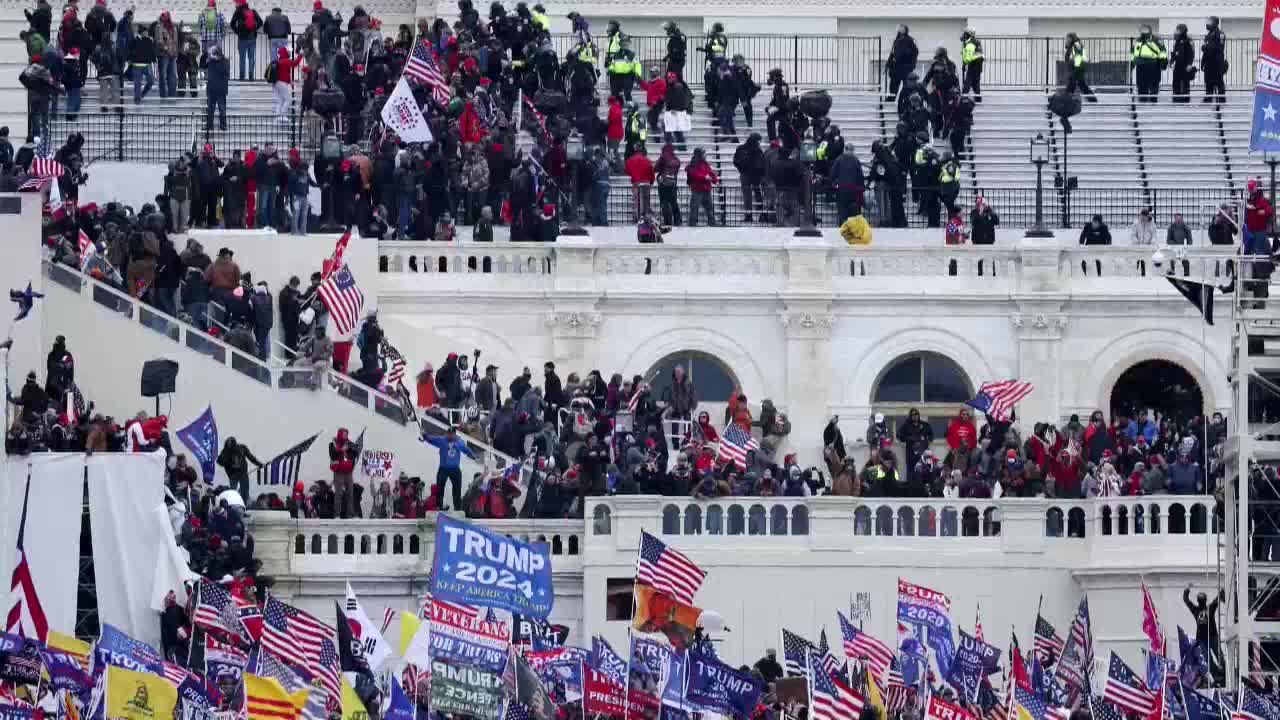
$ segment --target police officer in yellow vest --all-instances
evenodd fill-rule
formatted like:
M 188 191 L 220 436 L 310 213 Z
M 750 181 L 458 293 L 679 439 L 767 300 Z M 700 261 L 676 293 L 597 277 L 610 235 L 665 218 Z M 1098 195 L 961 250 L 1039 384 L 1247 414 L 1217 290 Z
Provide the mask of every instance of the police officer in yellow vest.
M 551 23 L 544 6 L 540 3 L 535 5 L 531 14 L 531 23 L 535 30 L 540 33 L 549 33 L 551 28 Z
M 1070 74 L 1066 88 L 1068 93 L 1081 93 L 1091 102 L 1097 102 L 1097 98 L 1087 83 L 1085 77 L 1088 61 L 1086 50 L 1076 33 L 1070 31 L 1066 36 L 1064 60 Z
M 1140 102 L 1149 103 L 1157 102 L 1161 75 L 1168 62 L 1168 53 L 1163 43 L 1154 36 L 1150 25 L 1141 25 L 1139 36 L 1133 47 L 1131 58 L 1131 64 L 1135 72 L 1135 81 Z
M 962 52 L 961 52 L 963 72 L 962 94 L 973 93 L 975 102 L 982 102 L 981 77 L 983 69 L 984 56 L 982 44 L 976 37 L 975 31 L 971 28 L 966 28 L 961 37 L 962 43 Z
M 948 216 L 954 214 L 957 200 L 960 189 L 960 166 L 951 151 L 943 151 L 938 178 L 940 197 L 947 209 Z
M 637 103 L 629 102 L 626 107 L 626 115 L 624 120 L 625 138 L 625 157 L 630 158 L 636 151 L 638 147 L 643 146 L 647 138 L 647 127 L 645 119 L 640 112 Z
M 614 55 L 621 51 L 625 36 L 620 29 L 620 24 L 615 20 L 610 20 L 607 26 L 606 35 L 605 53 L 604 60 L 606 67 L 611 63 Z
M 620 97 L 626 102 L 632 102 L 632 91 L 637 80 L 641 75 L 641 63 L 635 58 L 635 54 L 630 48 L 630 38 L 623 38 L 620 50 L 614 54 L 606 69 L 608 74 L 611 94 Z

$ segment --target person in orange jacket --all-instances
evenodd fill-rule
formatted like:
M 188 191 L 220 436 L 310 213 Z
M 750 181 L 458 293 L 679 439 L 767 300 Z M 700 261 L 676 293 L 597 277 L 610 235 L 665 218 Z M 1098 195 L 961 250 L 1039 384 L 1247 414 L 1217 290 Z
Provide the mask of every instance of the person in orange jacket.
M 729 399 L 726 414 L 726 422 L 731 422 L 740 426 L 746 432 L 750 434 L 753 420 L 750 409 L 747 404 L 747 399 L 739 384 L 734 390 Z

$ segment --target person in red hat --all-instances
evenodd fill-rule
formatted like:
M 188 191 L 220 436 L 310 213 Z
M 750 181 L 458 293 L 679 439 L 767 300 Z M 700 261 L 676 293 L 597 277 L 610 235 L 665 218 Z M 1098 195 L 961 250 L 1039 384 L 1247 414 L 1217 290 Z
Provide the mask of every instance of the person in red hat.
M 1275 215 L 1274 209 L 1257 179 L 1249 179 L 1246 186 L 1248 194 L 1246 201 L 1245 223 L 1242 237 L 1244 254 L 1258 257 L 1250 262 L 1251 272 L 1242 275 L 1255 281 L 1248 284 L 1248 289 L 1253 291 L 1254 297 L 1260 300 L 1267 298 L 1269 294 L 1269 280 L 1275 267 L 1270 258 L 1273 253 L 1272 244 L 1268 236 L 1273 226 Z
M 81 59 L 81 49 L 73 46 L 68 50 L 66 61 L 63 67 L 62 82 L 66 92 L 66 121 L 75 121 L 81 106 L 82 89 L 85 82 L 85 76 Z
M 303 57 L 301 54 L 291 58 L 286 48 L 280 48 L 277 52 L 277 60 L 273 63 L 274 73 L 273 91 L 274 95 L 274 109 L 278 122 L 288 122 L 288 115 L 290 107 L 291 86 L 294 69 L 301 63 Z
M 207 8 L 198 16 L 197 27 L 200 40 L 202 54 L 207 54 L 214 47 L 222 47 L 226 29 L 226 21 L 223 15 L 217 8 L 216 0 L 207 0 Z

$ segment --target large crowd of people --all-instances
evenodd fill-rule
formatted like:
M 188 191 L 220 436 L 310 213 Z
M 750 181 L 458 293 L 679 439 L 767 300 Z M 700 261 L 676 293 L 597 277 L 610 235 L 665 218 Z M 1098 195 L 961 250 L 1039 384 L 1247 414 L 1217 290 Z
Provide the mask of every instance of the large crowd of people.
M 31 61 L 21 76 L 29 102 L 28 138 L 45 137 L 63 95 L 68 118 L 75 119 L 91 65 L 101 86 L 102 110 L 118 109 L 122 83 L 132 81 L 134 104 L 142 103 L 155 82 L 162 98 L 198 93 L 199 74 L 208 104 L 206 127 L 225 129 L 229 79 L 258 80 L 258 41 L 265 36 L 269 56 L 261 59 L 280 121 L 292 119 L 294 90 L 306 137 L 299 147 L 278 150 L 267 143 L 215 152 L 175 160 L 163 191 L 178 204 L 198 208 L 179 226 L 271 227 L 305 233 L 308 227 L 357 225 L 365 236 L 453 240 L 460 225 L 473 226 L 473 240 L 488 240 L 494 224 L 510 225 L 512 240 L 553 240 L 562 221 L 579 220 L 597 225 L 638 223 L 647 238 L 655 227 L 729 223 L 712 198 L 727 191 L 702 146 L 682 163 L 695 105 L 706 103 L 719 156 L 733 158 L 744 221 L 792 226 L 813 222 L 816 196 L 833 201 L 836 226 L 858 217 L 884 227 L 906 227 L 909 199 L 928 225 L 937 228 L 971 210 L 960 207 L 961 167 L 981 90 L 985 49 L 974 29 L 962 33 L 959 67 L 941 46 L 921 65 L 921 53 L 906 24 L 899 27 L 884 65 L 898 120 L 894 134 L 863 149 L 850 146 L 828 116 L 832 102 L 822 89 L 793 94 L 781 68 L 769 69 L 764 86 L 718 22 L 695 49 L 675 22 L 667 22 L 664 56 L 641 59 L 617 20 L 597 38 L 586 19 L 574 12 L 572 45 L 558 55 L 545 8 L 520 2 L 512 12 L 494 1 L 485 19 L 469 0 L 459 0 L 457 21 L 423 19 L 384 35 L 381 22 L 359 5 L 347 20 L 317 1 L 310 22 L 297 34 L 279 7 L 266 14 L 239 0 L 230 18 L 213 0 L 193 18 L 177 21 L 166 12 L 147 24 L 127 10 L 119 21 L 101 0 L 82 19 L 76 2 L 65 6 L 56 27 L 49 2 L 40 0 L 22 34 Z M 1179 26 L 1170 50 L 1145 25 L 1131 52 L 1135 86 L 1143 100 L 1154 100 L 1165 68 L 1172 68 L 1174 101 L 1190 101 L 1190 77 L 1202 72 L 1207 100 L 1224 100 L 1225 38 L 1216 18 L 1209 18 L 1198 58 L 1185 26 Z M 431 143 L 405 143 L 383 126 L 380 112 L 402 77 L 408 78 L 433 134 Z M 1063 62 L 1070 70 L 1061 92 L 1067 105 L 1095 97 L 1088 83 L 1088 52 L 1083 41 L 1072 32 L 1064 39 Z M 611 176 L 628 176 L 633 194 L 625 212 L 610 211 Z M 754 98 L 764 89 L 770 97 L 760 118 L 754 112 Z M 308 202 L 311 187 L 320 188 L 320 208 Z M 688 55 L 701 52 L 701 79 Z M 428 81 L 424 63 L 437 69 L 439 81 Z M 745 137 L 737 129 L 739 111 L 747 127 Z

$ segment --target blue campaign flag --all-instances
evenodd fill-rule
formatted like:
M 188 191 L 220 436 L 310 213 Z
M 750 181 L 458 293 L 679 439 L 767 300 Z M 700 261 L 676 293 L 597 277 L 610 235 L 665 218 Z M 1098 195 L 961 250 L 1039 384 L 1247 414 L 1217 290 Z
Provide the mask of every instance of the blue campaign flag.
M 91 679 L 78 660 L 66 653 L 44 647 L 41 651 L 43 663 L 50 676 L 50 684 L 57 689 L 79 692 L 92 685 Z
M 1188 635 L 1182 627 L 1178 626 L 1180 657 L 1179 677 L 1182 683 L 1194 687 L 1198 678 L 1203 676 L 1207 676 L 1209 672 L 1209 667 L 1205 657 L 1204 648 Z
M 455 664 L 472 665 L 482 668 L 488 671 L 501 674 L 507 665 L 507 649 L 474 642 L 457 633 L 450 632 L 448 628 L 438 624 L 431 628 L 429 639 L 431 657 Z
M 687 658 L 683 653 L 671 652 L 668 658 L 666 673 L 666 683 L 662 695 L 662 705 L 666 708 L 671 708 L 679 710 L 687 710 L 691 709 L 685 698 L 685 690 L 687 670 Z
M 955 654 L 955 648 L 949 611 L 951 602 L 947 596 L 931 589 L 909 583 L 899 578 L 899 589 L 897 609 L 897 620 L 917 629 L 924 628 L 928 630 L 924 641 L 934 651 L 939 670 L 944 678 L 950 675 L 950 665 Z
M 434 598 L 474 606 L 493 607 L 544 621 L 554 602 L 550 549 L 546 543 L 528 543 L 503 536 L 476 525 L 440 514 L 439 518 L 431 590 Z
M 986 674 L 987 659 L 990 655 L 989 650 L 994 650 L 994 658 L 998 662 L 999 650 L 989 646 L 960 629 L 960 642 L 946 680 L 971 703 L 977 703 L 981 681 Z
M 162 657 L 154 648 L 127 635 L 111 624 L 104 624 L 101 629 L 99 639 L 95 647 L 93 668 L 95 675 L 104 670 L 108 665 L 139 672 L 162 674 Z
M 408 698 L 399 682 L 391 682 L 391 694 L 390 705 L 383 714 L 384 720 L 415 720 L 416 714 L 415 704 Z
M 1213 699 L 1198 692 L 1191 687 L 1184 684 L 1182 688 L 1182 697 L 1185 703 L 1186 714 L 1187 720 L 1220 720 L 1220 709 L 1218 703 Z
M 606 639 L 601 636 L 594 636 L 592 643 L 592 651 L 589 664 L 596 670 L 604 675 L 621 687 L 626 687 L 627 675 L 627 662 L 616 653 Z
M 190 450 L 198 462 L 202 472 L 203 479 L 211 485 L 214 481 L 219 440 L 217 428 L 211 406 L 208 406 L 204 412 L 187 426 L 177 431 L 177 436 Z
M 687 679 L 686 700 L 695 707 L 736 718 L 749 717 L 757 704 L 763 688 L 749 674 L 740 672 L 714 659 L 691 650 L 687 657 Z
M 33 708 L 6 704 L 0 704 L 0 720 L 32 720 L 33 716 Z
M 1249 150 L 1252 152 L 1275 153 L 1280 151 L 1280 89 L 1258 85 L 1255 90 Z

